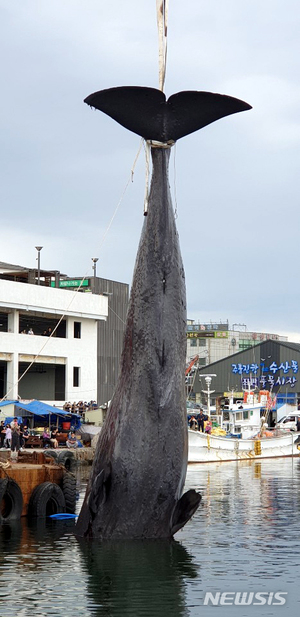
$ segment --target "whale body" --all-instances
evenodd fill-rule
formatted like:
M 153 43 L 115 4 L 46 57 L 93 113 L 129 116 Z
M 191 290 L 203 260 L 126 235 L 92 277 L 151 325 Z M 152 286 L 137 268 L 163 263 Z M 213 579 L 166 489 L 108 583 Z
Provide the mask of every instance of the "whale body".
M 90 538 L 115 539 L 171 538 L 192 517 L 199 505 L 202 496 L 192 489 L 183 494 L 187 466 L 188 440 L 184 377 L 186 354 L 186 296 L 184 271 L 169 188 L 168 169 L 170 150 L 165 145 L 223 116 L 250 108 L 246 103 L 220 95 L 202 96 L 210 93 L 179 93 L 167 101 L 160 91 L 148 88 L 125 87 L 101 91 L 87 98 L 86 103 L 103 111 L 128 128 L 148 139 L 164 142 L 151 148 L 153 168 L 147 214 L 145 218 L 137 255 L 129 304 L 119 376 L 104 425 L 97 444 L 91 473 L 76 529 L 77 535 Z

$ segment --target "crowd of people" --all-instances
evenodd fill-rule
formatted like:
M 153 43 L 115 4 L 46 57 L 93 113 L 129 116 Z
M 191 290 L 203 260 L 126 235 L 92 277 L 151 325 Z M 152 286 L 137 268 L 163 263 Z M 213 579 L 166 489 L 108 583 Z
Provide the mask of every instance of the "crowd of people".
M 18 419 L 14 418 L 12 422 L 5 425 L 3 420 L 0 424 L 0 448 L 4 448 L 9 449 L 13 452 L 22 451 L 30 435 L 27 425 L 23 423 L 19 424 Z M 42 436 L 42 442 L 43 448 L 58 448 L 59 444 L 57 439 L 58 429 L 55 427 L 51 428 L 45 427 Z M 75 448 L 80 447 L 74 431 L 70 431 L 67 438 L 66 443 L 67 448 Z
M 28 428 L 26 424 L 19 424 L 16 417 L 10 424 L 4 425 L 4 421 L 1 421 L 0 426 L 0 447 L 3 448 L 11 449 L 12 452 L 22 450 L 25 446 L 26 442 L 30 435 Z
M 200 409 L 200 411 L 197 417 L 196 418 L 193 414 L 189 420 L 189 428 L 193 430 L 198 430 L 210 434 L 212 429 L 212 425 L 211 422 L 206 414 L 204 414 L 202 409 Z
M 50 431 L 48 427 L 45 427 L 44 430 L 42 437 L 43 443 L 43 447 L 46 448 L 50 447 L 57 448 L 58 448 L 58 442 L 57 437 L 58 429 L 54 428 Z
M 89 401 L 90 402 L 84 401 L 75 402 L 71 403 L 70 401 L 66 402 L 63 406 L 63 410 L 68 412 L 71 413 L 80 413 L 78 414 L 82 415 L 86 412 L 84 411 L 90 411 L 98 408 L 97 402 L 93 400 Z
M 52 447 L 55 449 L 59 447 L 59 444 L 57 439 L 58 429 L 54 428 L 50 431 L 46 426 L 42 435 L 43 443 L 43 447 L 46 449 Z M 67 438 L 66 443 L 67 448 L 77 448 L 79 445 L 78 441 L 74 432 L 70 431 Z
M 50 337 L 52 334 L 52 329 L 50 326 L 47 330 L 46 328 L 41 334 L 39 331 L 38 335 L 46 336 Z M 32 328 L 31 326 L 30 328 L 21 330 L 21 332 L 19 333 L 23 334 L 34 335 L 35 333 Z

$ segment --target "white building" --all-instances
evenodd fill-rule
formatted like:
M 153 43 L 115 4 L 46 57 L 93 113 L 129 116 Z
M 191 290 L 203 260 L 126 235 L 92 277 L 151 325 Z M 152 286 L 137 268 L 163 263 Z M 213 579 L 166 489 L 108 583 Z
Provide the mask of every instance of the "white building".
M 99 320 L 106 320 L 108 313 L 108 298 L 103 295 L 84 293 L 52 287 L 55 273 L 48 273 L 49 277 L 48 284 L 44 276 L 44 284 L 31 284 L 25 276 L 29 271 L 19 267 L 11 266 L 11 276 L 9 276 L 9 264 L 0 264 L 7 267 L 0 270 L 4 278 L 0 278 L 0 397 L 30 399 L 35 398 L 60 406 L 67 400 L 74 401 L 84 401 L 97 400 L 97 326 Z M 50 327 L 52 331 L 57 327 L 53 336 L 45 335 Z M 28 334 L 32 329 L 34 333 Z
M 197 357 L 197 364 L 199 367 L 208 365 L 240 351 L 246 350 L 253 346 L 266 340 L 287 341 L 287 337 L 269 333 L 253 332 L 248 332 L 247 327 L 243 324 L 235 324 L 230 327 L 228 323 L 197 323 L 193 320 L 187 320 L 187 352 L 186 361 L 188 365 L 193 358 Z

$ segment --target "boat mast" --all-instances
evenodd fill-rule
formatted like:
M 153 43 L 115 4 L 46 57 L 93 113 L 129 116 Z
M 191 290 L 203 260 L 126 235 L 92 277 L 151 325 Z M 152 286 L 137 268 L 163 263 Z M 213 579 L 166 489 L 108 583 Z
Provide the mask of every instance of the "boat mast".
M 211 394 L 216 391 L 215 390 L 211 390 L 210 387 L 212 380 L 212 378 L 218 376 L 215 374 L 203 374 L 198 376 L 201 377 L 199 378 L 204 377 L 206 383 L 207 389 L 208 390 L 202 390 L 206 395 L 207 393 L 207 402 L 208 412 L 207 414 L 210 419 L 210 394 Z

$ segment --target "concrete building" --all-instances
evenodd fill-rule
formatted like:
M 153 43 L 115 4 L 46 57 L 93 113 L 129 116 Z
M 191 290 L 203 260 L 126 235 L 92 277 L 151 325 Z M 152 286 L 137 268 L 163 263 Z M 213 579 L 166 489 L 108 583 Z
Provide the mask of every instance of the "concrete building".
M 108 402 L 112 397 L 119 372 L 120 359 L 123 346 L 124 333 L 129 299 L 129 285 L 108 279 L 97 277 L 94 268 L 94 275 L 83 280 L 80 276 L 71 278 L 59 276 L 57 284 L 62 288 L 66 290 L 74 289 L 81 285 L 81 292 L 97 294 L 106 297 L 108 301 L 108 311 L 107 320 L 98 320 L 97 331 L 97 389 L 98 393 L 97 402 L 101 404 Z M 56 284 L 52 280 L 52 285 Z
M 0 397 L 31 399 L 36 398 L 60 406 L 66 401 L 97 400 L 101 403 L 110 398 L 117 378 L 124 324 L 128 301 L 128 285 L 95 277 L 85 280 L 68 278 L 56 271 L 33 270 L 0 262 Z M 55 329 L 55 335 L 50 337 L 46 334 Z
M 120 359 L 123 346 L 124 333 L 129 299 L 129 285 L 127 284 L 101 278 L 95 278 L 94 283 L 95 293 L 102 294 L 108 299 L 108 316 L 106 321 L 102 320 L 98 322 L 97 333 L 97 370 L 98 400 L 99 404 L 108 402 L 112 397 L 119 372 Z
M 197 323 L 193 320 L 187 320 L 187 363 L 188 365 L 193 357 L 198 356 L 198 365 L 203 367 L 240 351 L 249 349 L 261 342 L 268 340 L 283 341 L 288 341 L 287 337 L 276 334 L 256 332 L 248 332 L 245 324 L 234 324 L 230 327 L 228 323 Z

